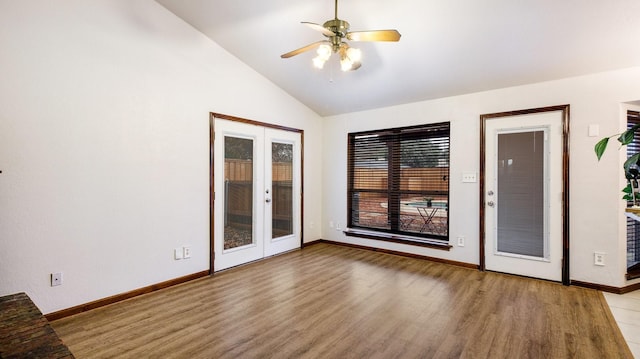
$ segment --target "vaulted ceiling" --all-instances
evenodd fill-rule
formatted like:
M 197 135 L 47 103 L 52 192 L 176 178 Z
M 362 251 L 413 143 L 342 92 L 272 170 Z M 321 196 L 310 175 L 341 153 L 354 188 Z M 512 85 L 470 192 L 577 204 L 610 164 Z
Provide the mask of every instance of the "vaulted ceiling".
M 402 36 L 400 42 L 350 42 L 351 46 L 360 48 L 363 54 L 362 67 L 356 71 L 342 72 L 334 56 L 321 71 L 313 67 L 312 59 L 316 54 L 312 51 L 287 59 L 280 58 L 281 54 L 325 38 L 322 34 L 302 25 L 302 20 L 321 24 L 334 17 L 334 0 L 156 0 L 161 4 L 224 48 L 230 53 L 321 115 L 325 116 L 551 80 L 640 65 L 640 0 L 496 0 L 474 1 L 450 0 L 339 0 L 338 17 L 349 22 L 352 30 L 398 29 Z

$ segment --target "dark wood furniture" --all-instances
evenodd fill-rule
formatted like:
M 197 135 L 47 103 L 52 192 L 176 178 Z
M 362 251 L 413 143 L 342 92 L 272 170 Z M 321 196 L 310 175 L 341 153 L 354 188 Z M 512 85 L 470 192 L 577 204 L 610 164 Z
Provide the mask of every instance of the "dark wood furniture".
M 63 343 L 40 311 L 25 293 L 19 293 L 0 297 L 0 358 L 75 358 Z

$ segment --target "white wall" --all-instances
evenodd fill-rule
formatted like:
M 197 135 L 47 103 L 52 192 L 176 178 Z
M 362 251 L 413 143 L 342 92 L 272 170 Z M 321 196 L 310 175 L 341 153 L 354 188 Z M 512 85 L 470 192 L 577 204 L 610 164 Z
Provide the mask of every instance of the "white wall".
M 33 0 L 25 1 L 0 1 L 0 215 L 0 296 L 25 290 L 43 312 L 47 313 L 208 269 L 209 253 L 209 111 L 305 129 L 305 183 L 305 192 L 305 241 L 320 239 L 320 227 L 308 228 L 310 222 L 320 223 L 321 182 L 321 118 L 152 0 L 67 0 L 63 1 Z M 192 245 L 193 259 L 178 261 L 172 259 L 173 247 Z M 64 272 L 64 285 L 50 288 L 49 273 Z
M 323 179 L 325 198 L 323 204 L 323 238 L 332 240 L 406 252 L 475 264 L 479 263 L 479 184 L 461 183 L 461 174 L 467 171 L 479 172 L 479 115 L 484 114 L 557 105 L 570 104 L 570 279 L 619 287 L 635 283 L 624 279 L 626 268 L 623 255 L 626 250 L 624 206 L 620 191 L 624 184 L 621 167 L 623 152 L 617 152 L 614 144 L 598 164 L 592 147 L 603 136 L 618 133 L 624 126 L 625 118 L 622 103 L 640 99 L 640 67 L 581 77 L 453 97 L 325 118 L 324 157 L 333 159 L 324 162 Z M 403 126 L 442 121 L 451 121 L 450 237 L 454 239 L 461 234 L 466 237 L 466 247 L 453 247 L 450 252 L 439 250 L 344 236 L 342 232 L 329 227 L 329 221 L 346 223 L 346 165 L 347 132 Z M 603 267 L 593 265 L 593 251 L 607 252 L 607 264 Z M 587 137 L 589 124 L 600 125 L 600 137 Z

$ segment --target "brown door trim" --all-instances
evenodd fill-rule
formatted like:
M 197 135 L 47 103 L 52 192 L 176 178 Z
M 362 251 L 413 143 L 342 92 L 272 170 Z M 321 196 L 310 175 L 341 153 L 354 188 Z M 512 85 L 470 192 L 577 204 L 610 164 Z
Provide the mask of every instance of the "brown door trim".
M 292 132 L 300 133 L 301 138 L 300 159 L 301 157 L 300 180 L 301 199 L 300 218 L 300 247 L 302 248 L 304 241 L 304 228 L 303 224 L 304 212 L 304 130 L 246 119 L 238 117 L 211 112 L 209 121 L 210 123 L 210 210 L 210 263 L 209 273 L 211 276 L 214 272 L 215 251 L 214 250 L 214 205 L 215 196 L 214 187 L 214 150 L 215 128 L 215 118 L 222 119 L 254 125 L 269 128 L 282 130 Z
M 563 174 L 562 213 L 563 241 L 562 282 L 565 286 L 570 284 L 569 247 L 569 132 L 570 104 L 554 106 L 489 114 L 484 114 L 480 116 L 480 174 L 479 198 L 480 230 L 479 237 L 480 241 L 479 254 L 479 269 L 485 271 L 485 198 L 485 186 L 486 124 L 488 120 L 505 117 L 545 112 L 562 111 L 563 142 L 562 146 L 563 150 L 562 157 Z

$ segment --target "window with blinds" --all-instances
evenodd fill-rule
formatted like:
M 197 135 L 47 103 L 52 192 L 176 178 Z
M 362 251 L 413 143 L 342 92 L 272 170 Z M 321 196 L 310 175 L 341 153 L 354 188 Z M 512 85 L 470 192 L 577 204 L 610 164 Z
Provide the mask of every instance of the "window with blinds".
M 348 134 L 348 227 L 411 236 L 412 243 L 421 238 L 448 241 L 449 185 L 449 163 L 450 129 L 449 122 L 354 133 Z
M 640 222 L 639 222 L 627 217 L 627 275 L 628 279 L 636 278 L 640 278 Z M 630 157 L 634 154 L 640 152 L 640 133 L 636 132 L 633 142 L 627 145 L 627 157 Z M 639 123 L 640 125 L 640 113 L 635 111 L 627 111 L 627 127 L 628 129 Z M 630 201 L 628 205 L 633 205 Z

